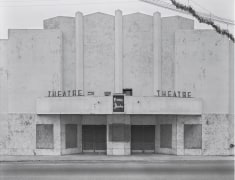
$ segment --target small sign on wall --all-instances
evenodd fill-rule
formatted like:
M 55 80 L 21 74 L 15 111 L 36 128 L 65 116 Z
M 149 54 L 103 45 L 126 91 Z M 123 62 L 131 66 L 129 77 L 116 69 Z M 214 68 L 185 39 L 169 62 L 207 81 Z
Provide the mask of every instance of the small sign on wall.
M 113 95 L 113 112 L 124 112 L 124 95 Z

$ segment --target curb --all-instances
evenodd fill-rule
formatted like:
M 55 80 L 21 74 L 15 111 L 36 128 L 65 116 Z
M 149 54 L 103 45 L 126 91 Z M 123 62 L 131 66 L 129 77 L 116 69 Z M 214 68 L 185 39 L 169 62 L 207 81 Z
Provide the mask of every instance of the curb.
M 53 163 L 62 162 L 72 162 L 70 163 L 79 162 L 88 162 L 86 163 L 101 162 L 105 163 L 114 162 L 118 162 L 116 163 L 123 162 L 140 162 L 145 163 L 143 162 L 149 163 L 153 163 L 171 161 L 171 162 L 178 161 L 176 162 L 183 161 L 234 161 L 234 156 L 204 156 L 206 157 L 200 156 L 189 156 L 168 156 L 160 157 L 156 156 L 148 157 L 150 156 L 144 157 L 137 156 L 135 157 L 123 157 L 123 156 L 119 158 L 115 157 L 96 157 L 92 156 L 84 157 L 73 156 L 73 157 L 69 156 L 66 158 L 65 156 L 49 157 L 41 156 L 43 157 L 38 157 L 32 158 L 35 156 L 16 157 L 18 156 L 7 156 L 9 157 L 0 156 L 0 163 L 6 162 L 10 163 L 11 162 L 55 162 Z

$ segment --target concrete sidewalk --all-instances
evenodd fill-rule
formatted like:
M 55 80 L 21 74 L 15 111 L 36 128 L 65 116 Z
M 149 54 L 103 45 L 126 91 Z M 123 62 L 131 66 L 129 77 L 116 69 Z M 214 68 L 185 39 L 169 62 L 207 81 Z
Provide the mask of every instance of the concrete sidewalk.
M 137 161 L 145 162 L 149 162 L 168 161 L 191 161 L 189 160 L 196 161 L 206 161 L 217 160 L 215 161 L 222 160 L 234 160 L 234 156 L 182 156 L 168 155 L 150 154 L 152 155 L 145 154 L 125 156 L 111 156 L 103 155 L 83 154 L 76 154 L 78 155 L 73 155 L 53 156 L 0 156 L 0 162 L 37 162 L 35 161 L 52 162 L 69 161 L 94 162 L 98 161 L 107 162 L 119 161 L 123 162 L 127 161 L 128 162 L 139 162 Z

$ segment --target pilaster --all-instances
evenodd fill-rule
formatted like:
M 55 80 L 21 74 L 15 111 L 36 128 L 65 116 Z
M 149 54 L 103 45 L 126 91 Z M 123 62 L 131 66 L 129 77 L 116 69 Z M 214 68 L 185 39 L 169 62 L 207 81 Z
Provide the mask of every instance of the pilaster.
M 162 80 L 161 73 L 162 75 L 161 70 L 161 16 L 159 12 L 155 12 L 153 16 L 153 53 L 154 57 L 153 70 L 154 77 L 153 78 L 153 87 L 154 95 L 156 95 L 156 90 L 161 90 L 161 78 Z
M 122 11 L 118 10 L 116 10 L 115 13 L 115 93 L 122 93 L 123 85 L 123 78 L 122 65 L 123 67 L 122 58 L 123 51 L 122 33 Z
M 83 19 L 83 15 L 81 12 L 77 12 L 75 18 L 75 48 L 76 52 L 75 69 L 76 74 L 75 81 L 75 85 L 76 89 L 82 90 L 84 93 L 84 32 Z

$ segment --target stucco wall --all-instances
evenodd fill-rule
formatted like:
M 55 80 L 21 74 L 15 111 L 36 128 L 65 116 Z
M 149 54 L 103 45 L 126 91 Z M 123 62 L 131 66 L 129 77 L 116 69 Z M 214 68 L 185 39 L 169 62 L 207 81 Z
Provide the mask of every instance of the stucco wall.
M 175 32 L 178 30 L 189 29 L 193 29 L 194 27 L 194 21 L 190 19 L 185 18 L 178 16 L 173 16 L 171 17 L 163 17 L 161 23 L 162 21 L 162 39 L 161 43 L 162 47 L 162 62 L 161 66 L 162 74 L 162 89 L 165 90 L 169 90 L 174 89 L 174 85 L 175 73 L 174 69 L 175 65 Z
M 0 154 L 17 155 L 55 155 L 75 153 L 81 152 L 82 134 L 82 125 L 107 124 L 107 154 L 114 155 L 130 155 L 130 142 L 113 142 L 109 136 L 110 132 L 109 125 L 116 124 L 124 127 L 133 124 L 150 124 L 155 125 L 155 153 L 161 153 L 183 155 L 234 155 L 233 149 L 228 146 L 234 143 L 234 120 L 230 115 L 233 104 L 233 89 L 231 84 L 233 71 L 233 47 L 226 37 L 219 35 L 211 30 L 193 30 L 193 21 L 185 18 L 177 17 L 162 18 L 162 42 L 154 42 L 162 47 L 162 90 L 179 90 L 192 91 L 192 96 L 202 99 L 203 108 L 200 103 L 193 104 L 199 99 L 189 99 L 150 97 L 125 97 L 125 111 L 128 115 L 104 115 L 112 113 L 112 97 L 47 98 L 46 102 L 40 106 L 43 110 L 44 115 L 36 115 L 36 99 L 47 96 L 47 90 L 74 89 L 76 84 L 75 61 L 75 18 L 69 17 L 57 17 L 43 21 L 45 30 L 9 30 L 9 40 L 0 40 Z M 84 92 L 86 96 L 88 91 L 94 91 L 96 96 L 103 96 L 105 91 L 114 92 L 115 27 L 114 16 L 100 13 L 96 13 L 84 16 Z M 138 13 L 123 16 L 123 67 L 123 88 L 133 88 L 133 96 L 153 96 L 153 17 Z M 184 124 L 202 124 L 202 149 L 184 149 Z M 53 124 L 54 149 L 36 149 L 36 124 Z M 69 123 L 78 125 L 78 148 L 65 149 L 65 126 Z M 172 124 L 172 148 L 160 148 L 160 124 Z M 80 113 L 89 114 L 92 113 L 102 113 L 102 115 L 58 115 L 63 114 Z M 185 114 L 201 114 L 202 108 L 204 114 L 199 116 Z M 153 112 L 162 115 L 153 116 Z
M 7 42 L 8 44 L 7 40 L 0 40 L 0 114 L 3 113 L 7 113 L 8 104 L 7 93 L 8 95 L 7 88 Z
M 234 124 L 232 116 L 223 114 L 204 114 L 201 116 L 177 116 L 177 155 L 234 155 L 234 149 L 229 147 L 230 145 L 234 143 Z M 202 126 L 202 148 L 200 149 L 184 149 L 184 124 L 201 124 Z
M 6 115 L 0 115 L 0 125 L 1 129 L 0 134 L 0 155 L 34 155 L 35 151 L 34 152 L 36 145 L 36 128 L 35 123 L 36 115 L 32 114 L 10 114 Z
M 87 91 L 92 91 L 98 96 L 104 96 L 104 92 L 107 91 L 114 92 L 114 55 L 115 48 L 114 33 L 114 16 L 109 15 L 101 13 L 95 13 L 88 15 L 84 16 L 84 92 L 87 96 Z
M 123 16 L 123 88 L 133 88 L 133 96 L 149 96 L 153 95 L 153 17 L 151 16 L 139 13 L 136 13 Z
M 234 119 L 231 115 L 221 114 L 204 114 L 202 117 L 203 128 L 202 135 L 202 140 L 203 138 L 202 145 L 202 155 L 234 155 L 234 148 L 229 148 L 230 144 L 234 144 Z
M 203 113 L 216 113 L 218 114 L 229 113 L 229 87 L 230 81 L 229 73 L 230 75 L 229 68 L 230 63 L 229 60 L 229 41 L 226 37 L 219 35 L 212 30 L 196 30 L 192 31 L 177 31 L 175 39 L 175 57 L 176 63 L 175 72 L 176 88 L 183 90 L 191 91 L 193 97 L 198 97 L 202 98 L 203 102 Z
M 52 18 L 45 20 L 44 21 L 44 29 L 58 29 L 62 32 L 62 36 L 63 40 L 62 39 L 63 47 L 62 45 L 63 65 L 63 89 L 66 90 L 74 89 L 75 87 L 75 18 L 73 17 L 65 17 L 57 16 L 59 17 Z
M 8 111 L 11 113 L 34 113 L 36 110 L 36 99 L 39 97 L 44 97 L 48 95 L 48 90 L 55 89 L 60 89 L 61 83 L 61 39 L 61 32 L 57 30 L 10 30 L 9 33 L 8 48 L 7 50 L 8 60 Z

